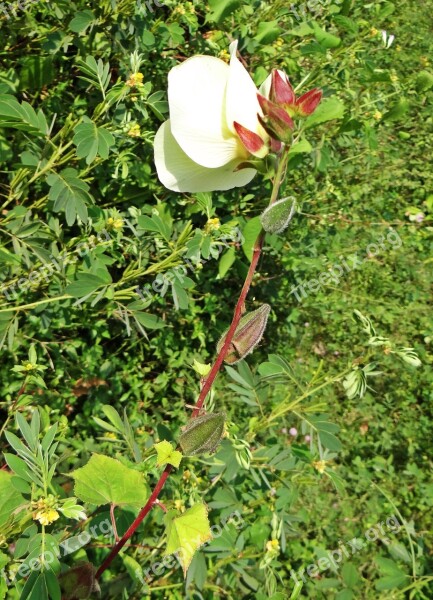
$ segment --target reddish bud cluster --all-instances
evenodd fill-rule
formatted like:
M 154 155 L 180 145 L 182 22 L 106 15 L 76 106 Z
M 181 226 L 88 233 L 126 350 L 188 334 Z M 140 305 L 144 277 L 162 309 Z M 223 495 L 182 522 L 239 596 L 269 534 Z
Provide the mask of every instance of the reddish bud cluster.
M 276 104 L 281 106 L 292 116 L 306 117 L 312 114 L 316 109 L 322 97 L 322 91 L 316 88 L 308 92 L 297 98 L 288 78 L 285 74 L 284 76 L 277 70 L 272 71 L 272 83 L 270 93 L 270 99 Z
M 270 141 L 266 144 L 259 135 L 236 122 L 234 124 L 236 132 L 244 146 L 252 155 L 258 158 L 264 158 L 269 151 L 277 153 L 281 150 L 283 144 L 287 145 L 291 143 L 294 126 L 293 117 L 305 117 L 311 115 L 316 109 L 322 98 L 322 91 L 317 88 L 309 91 L 297 98 L 287 75 L 277 70 L 273 70 L 269 99 L 260 94 L 257 96 L 263 115 L 257 115 L 260 124 L 270 137 Z
M 316 88 L 304 94 L 297 99 L 294 91 L 287 76 L 281 73 L 277 70 L 272 71 L 272 81 L 270 91 L 270 100 L 259 94 L 258 99 L 264 116 L 258 115 L 259 122 L 275 143 L 279 143 L 290 144 L 294 127 L 294 123 L 292 117 L 305 117 L 312 114 L 317 107 L 322 97 L 322 91 Z

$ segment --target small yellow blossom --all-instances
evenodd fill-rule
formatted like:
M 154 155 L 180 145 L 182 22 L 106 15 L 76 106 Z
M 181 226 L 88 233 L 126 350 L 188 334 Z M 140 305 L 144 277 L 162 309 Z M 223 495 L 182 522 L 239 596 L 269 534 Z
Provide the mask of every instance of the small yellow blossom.
M 278 552 L 280 549 L 280 545 L 278 540 L 276 539 L 272 539 L 266 543 L 266 550 L 269 552 Z
M 27 362 L 23 364 L 24 369 L 27 371 L 32 371 L 37 369 L 37 365 L 33 363 L 29 362 Z
M 47 508 L 49 509 L 42 510 L 35 513 L 33 517 L 34 520 L 39 520 L 40 524 L 46 526 L 51 524 L 58 519 L 60 515 L 56 510 L 52 508 Z
M 214 219 L 209 219 L 205 227 L 205 233 L 209 233 L 220 228 L 221 224 L 219 219 L 217 218 L 212 218 Z
M 374 119 L 376 120 L 380 120 L 382 117 L 382 113 L 379 111 L 377 109 L 373 115 Z
M 283 38 L 279 37 L 274 43 L 274 47 L 279 48 L 280 48 L 284 45 L 284 41 Z
M 191 472 L 189 470 L 185 470 L 182 476 L 185 481 L 188 481 L 191 477 Z
M 127 135 L 130 137 L 140 137 L 141 133 L 140 126 L 137 124 L 133 124 L 129 130 Z
M 325 472 L 327 464 L 327 461 L 323 460 L 313 461 L 313 467 L 321 474 L 323 474 Z
M 174 503 L 176 509 L 180 511 L 182 511 L 184 507 L 183 501 L 179 499 L 176 499 Z
M 122 218 L 119 218 L 109 217 L 106 222 L 106 225 L 107 229 L 112 230 L 112 229 L 117 230 L 121 230 L 124 226 L 124 222 Z
M 374 27 L 370 29 L 370 34 L 371 36 L 375 36 L 380 32 Z
M 40 524 L 45 526 L 49 525 L 58 519 L 60 515 L 56 510 L 57 502 L 56 498 L 51 494 L 46 498 L 41 498 L 37 501 L 32 503 L 33 508 L 36 509 L 32 516 L 34 520 L 38 520 Z
M 105 435 L 105 437 L 111 439 L 116 440 L 118 439 L 115 433 L 113 432 L 106 432 Z
M 133 87 L 137 86 L 142 85 L 144 79 L 144 75 L 142 73 L 138 72 L 139 73 L 131 74 L 126 82 L 126 85 Z
M 393 73 L 390 76 L 390 80 L 395 83 L 396 82 L 397 82 L 399 78 L 398 78 L 397 74 Z
M 430 65 L 430 61 L 429 60 L 426 56 L 422 56 L 421 58 L 420 56 L 420 60 L 423 65 L 424 66 L 428 66 Z
M 173 10 L 173 14 L 185 15 L 186 13 L 186 11 L 184 7 L 182 6 L 178 6 Z

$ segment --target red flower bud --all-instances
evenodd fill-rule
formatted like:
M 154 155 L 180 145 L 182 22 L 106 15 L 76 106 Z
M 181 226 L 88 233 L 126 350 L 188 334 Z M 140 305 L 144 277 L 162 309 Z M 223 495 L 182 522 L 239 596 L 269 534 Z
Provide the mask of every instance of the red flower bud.
M 244 146 L 252 155 L 262 158 L 269 152 L 266 145 L 259 135 L 236 122 L 234 122 L 234 127 L 238 136 L 242 142 Z
M 316 109 L 321 100 L 322 96 L 322 91 L 316 87 L 315 89 L 311 90 L 300 97 L 296 102 L 296 112 L 301 116 L 307 116 L 312 114 Z
M 290 143 L 292 136 L 292 130 L 294 129 L 294 125 L 293 121 L 287 112 L 282 108 L 259 94 L 257 94 L 258 100 L 263 112 L 264 118 L 259 115 L 258 116 L 259 121 L 264 129 L 271 137 L 284 143 Z
M 295 94 L 293 89 L 287 76 L 284 74 L 284 79 L 278 70 L 272 70 L 272 81 L 270 93 L 270 97 L 272 101 L 276 103 L 294 107 L 296 100 Z

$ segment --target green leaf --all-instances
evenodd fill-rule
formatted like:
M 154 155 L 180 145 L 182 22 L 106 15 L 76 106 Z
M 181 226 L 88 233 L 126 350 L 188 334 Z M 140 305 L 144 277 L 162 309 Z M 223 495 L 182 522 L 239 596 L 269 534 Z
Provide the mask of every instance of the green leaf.
M 132 313 L 134 318 L 145 328 L 154 330 L 159 329 L 166 327 L 165 323 L 159 316 L 155 315 L 141 311 L 133 311 Z
M 423 92 L 428 90 L 433 87 L 433 74 L 428 71 L 424 70 L 418 73 L 416 77 L 416 84 L 417 90 Z
M 102 159 L 107 159 L 109 155 L 109 148 L 115 144 L 115 137 L 103 127 L 99 127 L 93 122 L 82 122 L 74 128 L 75 133 L 73 141 L 77 148 L 76 152 L 78 158 L 85 158 L 87 164 L 91 164 L 99 154 Z
M 140 228 L 146 231 L 151 231 L 159 233 L 167 242 L 170 241 L 171 233 L 171 228 L 169 224 L 165 221 L 159 216 L 159 215 L 155 214 L 151 217 L 144 215 L 138 217 L 137 221 Z
M 118 460 L 98 454 L 93 454 L 88 463 L 83 467 L 72 472 L 71 476 L 75 481 L 75 495 L 83 501 L 98 506 L 111 503 L 117 505 L 134 505 L 143 506 L 148 496 L 148 489 L 140 473 L 125 466 Z
M 288 226 L 295 212 L 295 201 L 290 197 L 286 198 L 283 198 L 267 208 L 260 217 L 261 223 L 264 230 L 269 233 L 279 234 L 283 232 Z
M 18 513 L 18 507 L 23 506 L 23 509 L 27 501 L 23 497 L 17 490 L 11 482 L 13 475 L 2 470 L 0 470 L 0 528 L 4 528 L 5 524 L 13 518 L 13 515 Z
M 164 555 L 176 554 L 186 576 L 187 571 L 196 550 L 205 543 L 212 539 L 211 531 L 205 504 L 199 502 L 179 516 L 176 510 L 169 511 L 165 517 L 165 521 L 167 537 L 167 546 Z
M 99 58 L 98 63 L 93 56 L 87 56 L 85 61 L 78 59 L 77 62 L 81 71 L 85 76 L 79 74 L 79 78 L 100 89 L 103 96 L 105 97 L 105 92 L 107 89 L 110 82 L 110 63 L 105 63 Z
M 394 542 L 388 545 L 388 550 L 393 558 L 397 560 L 401 560 L 407 563 L 411 563 L 412 558 L 405 546 L 402 543 Z
M 340 100 L 334 97 L 332 98 L 326 99 L 321 102 L 313 114 L 306 119 L 305 125 L 306 129 L 312 127 L 324 122 L 335 119 L 341 119 L 343 116 L 345 111 L 344 106 Z
M 15 97 L 8 94 L 0 94 L 0 127 L 9 127 L 25 131 L 34 135 L 47 135 L 48 131 L 48 125 L 45 116 L 40 109 L 37 113 L 29 103 L 25 102 L 19 103 Z
M 281 32 L 281 28 L 280 28 L 277 20 L 266 22 L 260 22 L 258 26 L 257 33 L 254 37 L 255 40 L 261 44 L 268 44 L 274 42 L 279 36 Z
M 341 39 L 337 36 L 334 35 L 327 32 L 321 28 L 315 23 L 313 23 L 314 33 L 316 40 L 325 48 L 334 48 L 338 47 L 341 43 Z
M 312 147 L 310 143 L 304 138 L 300 139 L 297 143 L 290 147 L 289 153 L 289 157 L 290 156 L 301 153 L 309 153 L 312 151 Z
M 401 98 L 398 102 L 394 104 L 391 108 L 384 116 L 384 120 L 389 121 L 397 121 L 405 117 L 410 107 L 409 101 L 405 98 Z
M 240 5 L 240 0 L 209 0 L 209 5 L 212 10 L 208 17 L 208 20 L 214 22 L 219 23 L 225 18 L 237 9 Z
M 102 286 L 107 285 L 107 281 L 96 275 L 92 273 L 79 273 L 77 276 L 77 280 L 68 285 L 65 289 L 65 293 L 76 298 L 81 298 L 90 294 L 94 292 Z
M 68 167 L 59 174 L 53 173 L 47 177 L 47 182 L 51 187 L 48 198 L 54 202 L 53 212 L 65 212 L 67 224 L 71 227 L 75 222 L 78 215 L 85 225 L 88 219 L 87 204 L 92 204 L 92 198 L 88 192 L 89 186 L 77 176 L 77 170 Z
M 253 253 L 254 244 L 262 228 L 260 217 L 254 217 L 248 221 L 242 232 L 243 238 L 244 236 L 244 241 L 242 246 L 245 256 L 251 261 Z
M 358 583 L 360 579 L 358 572 L 356 568 L 353 563 L 348 562 L 343 565 L 341 573 L 344 581 L 345 585 L 350 588 L 354 588 Z
M 81 11 L 77 12 L 75 16 L 69 24 L 69 30 L 75 33 L 83 33 L 91 24 L 95 22 L 96 19 L 94 13 L 90 10 Z
M 332 451 L 338 452 L 342 449 L 342 445 L 336 436 L 331 433 L 324 431 L 319 431 L 319 435 L 321 443 L 327 448 Z
M 236 258 L 235 248 L 231 246 L 221 257 L 218 267 L 218 278 L 220 279 L 224 278 L 227 273 L 234 262 Z
M 408 577 L 393 560 L 383 557 L 378 556 L 375 560 L 381 572 L 384 576 L 377 581 L 375 586 L 377 590 L 382 591 L 401 587 L 408 582 Z
M 154 446 L 157 452 L 157 466 L 159 467 L 166 464 L 170 464 L 177 468 L 178 468 L 182 459 L 182 453 L 175 449 L 170 442 L 164 440 L 158 443 L 154 444 Z
M 399 588 L 408 583 L 409 577 L 403 573 L 392 575 L 382 577 L 376 582 L 375 586 L 378 591 L 382 591 L 387 590 Z

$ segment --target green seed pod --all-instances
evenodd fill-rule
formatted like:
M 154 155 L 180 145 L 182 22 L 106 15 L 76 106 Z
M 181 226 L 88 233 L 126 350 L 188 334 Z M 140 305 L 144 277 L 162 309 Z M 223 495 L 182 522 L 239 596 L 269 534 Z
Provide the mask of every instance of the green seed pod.
M 254 311 L 246 313 L 241 319 L 234 335 L 227 354 L 223 362 L 230 364 L 234 364 L 238 362 L 254 350 L 259 343 L 262 337 L 266 327 L 267 321 L 271 307 L 267 304 L 263 304 L 261 307 Z M 217 352 L 219 353 L 223 347 L 229 328 L 224 333 L 217 345 Z
M 179 440 L 182 451 L 185 456 L 191 456 L 203 453 L 210 453 L 215 451 L 219 444 L 224 432 L 225 417 L 225 413 L 208 413 L 194 418 L 185 426 Z
M 288 226 L 295 212 L 295 201 L 289 197 L 280 200 L 267 208 L 260 217 L 260 220 L 263 228 L 266 232 L 278 234 L 283 232 Z

